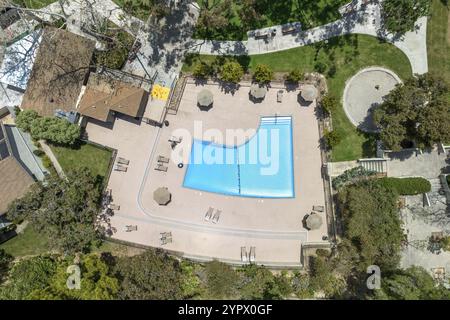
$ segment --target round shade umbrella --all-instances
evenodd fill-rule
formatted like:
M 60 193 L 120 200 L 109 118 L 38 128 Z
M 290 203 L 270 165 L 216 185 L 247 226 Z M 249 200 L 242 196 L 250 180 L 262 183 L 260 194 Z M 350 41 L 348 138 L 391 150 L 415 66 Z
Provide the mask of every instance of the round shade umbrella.
M 309 215 L 306 220 L 306 225 L 308 229 L 312 230 L 320 228 L 320 227 L 322 224 L 322 219 L 320 215 L 313 213 Z
M 160 205 L 166 205 L 170 202 L 171 198 L 171 194 L 168 189 L 167 187 L 160 187 L 154 191 L 153 196 L 154 200 Z
M 265 97 L 267 90 L 265 87 L 262 87 L 257 84 L 252 84 L 250 90 L 250 94 L 256 99 L 262 99 Z
M 198 93 L 197 98 L 198 104 L 203 107 L 207 107 L 211 105 L 213 102 L 213 95 L 210 90 L 204 89 Z
M 316 99 L 318 92 L 314 85 L 304 85 L 301 90 L 301 92 L 300 94 L 303 100 L 308 101 L 312 101 L 315 99 Z

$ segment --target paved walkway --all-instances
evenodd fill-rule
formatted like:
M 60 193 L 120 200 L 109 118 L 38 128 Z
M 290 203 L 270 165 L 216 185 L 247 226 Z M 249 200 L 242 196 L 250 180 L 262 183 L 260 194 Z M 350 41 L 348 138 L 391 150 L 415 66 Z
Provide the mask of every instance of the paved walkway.
M 49 158 L 54 166 L 56 171 L 61 178 L 65 178 L 65 174 L 62 168 L 53 152 L 50 147 L 46 144 L 44 140 L 40 140 L 39 142 L 40 142 L 42 149 Z
M 442 153 L 440 154 L 435 150 L 428 152 L 424 152 L 421 154 L 417 154 L 416 152 L 406 151 L 392 153 L 388 154 L 388 159 L 389 157 L 387 174 L 391 177 L 423 177 L 427 179 L 436 179 L 440 174 L 442 168 L 446 167 L 446 154 Z
M 334 37 L 349 34 L 364 34 L 379 37 L 391 43 L 404 52 L 410 61 L 413 73 L 422 74 L 428 72 L 428 68 L 426 40 L 427 17 L 420 18 L 416 23 L 416 31 L 408 32 L 403 36 L 399 37 L 386 33 L 382 30 L 381 21 L 380 4 L 383 0 L 377 0 L 370 4 L 364 5 L 359 0 L 355 11 L 347 14 L 341 19 L 334 22 L 295 34 L 282 35 L 281 30 L 281 25 L 272 27 L 277 30 L 277 35 L 269 40 L 249 38 L 247 41 L 226 41 L 194 40 L 190 48 L 190 52 L 203 54 L 216 55 L 255 55 L 268 53 L 290 49 L 307 45 L 322 41 Z

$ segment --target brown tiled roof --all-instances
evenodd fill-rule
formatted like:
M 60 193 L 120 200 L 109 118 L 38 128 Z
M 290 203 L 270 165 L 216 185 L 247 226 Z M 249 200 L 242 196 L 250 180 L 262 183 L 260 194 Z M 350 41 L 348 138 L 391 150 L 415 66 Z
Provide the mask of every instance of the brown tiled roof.
M 89 80 L 87 87 L 84 94 L 81 99 L 77 110 L 82 114 L 102 121 L 106 121 L 110 110 L 122 113 L 134 117 L 138 117 L 148 94 L 145 90 L 120 81 L 98 75 L 99 74 L 91 74 Z
M 2 123 L 0 121 L 0 143 L 8 149 L 3 151 L 3 155 L 0 159 L 0 215 L 4 214 L 12 201 L 23 196 L 34 182 L 34 180 L 14 157 L 12 154 L 8 139 Z
M 67 111 L 75 111 L 78 98 L 85 78 L 89 70 L 89 67 L 95 46 L 95 42 L 67 31 L 50 27 L 45 29 L 36 57 L 26 91 L 21 106 L 24 109 L 31 109 L 36 110 L 41 116 L 53 116 L 56 109 L 61 109 Z

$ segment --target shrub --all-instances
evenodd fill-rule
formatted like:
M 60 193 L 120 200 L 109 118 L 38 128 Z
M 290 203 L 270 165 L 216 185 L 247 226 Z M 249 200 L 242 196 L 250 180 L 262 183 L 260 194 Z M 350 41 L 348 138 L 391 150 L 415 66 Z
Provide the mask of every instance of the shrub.
M 290 71 L 288 75 L 286 76 L 286 80 L 289 82 L 297 83 L 302 80 L 304 79 L 304 74 L 299 70 L 301 69 L 295 69 L 291 71 Z
M 340 134 L 337 131 L 333 130 L 334 131 L 329 131 L 325 132 L 324 136 L 324 140 L 327 146 L 331 149 L 341 142 L 342 138 Z
M 315 71 L 319 72 L 317 73 L 323 73 L 321 74 L 325 73 L 328 68 L 328 65 L 325 63 L 321 61 L 318 61 L 315 65 L 314 67 Z
M 398 178 L 386 177 L 378 180 L 381 185 L 392 190 L 395 190 L 398 194 L 403 195 L 415 195 L 425 193 L 431 191 L 431 185 L 429 181 L 423 178 L 418 177 L 410 178 Z
M 15 121 L 18 128 L 26 132 L 30 132 L 33 121 L 39 118 L 41 118 L 40 117 L 36 111 L 32 110 L 25 110 L 16 115 L 16 119 Z
M 37 149 L 33 151 L 33 154 L 39 157 L 41 157 L 45 155 L 44 151 L 40 150 L 41 149 Z
M 50 170 L 51 169 L 53 168 L 53 165 L 50 159 L 47 155 L 44 155 L 42 158 L 42 162 L 45 168 Z
M 338 176 L 332 180 L 332 184 L 334 189 L 338 189 L 343 186 L 350 183 L 353 183 L 362 179 L 365 178 L 375 175 L 377 173 L 374 171 L 369 171 L 364 168 L 365 167 L 359 166 L 354 168 L 347 170 L 342 174 Z
M 221 69 L 221 78 L 222 80 L 227 82 L 238 83 L 244 75 L 244 71 L 241 65 L 237 62 L 233 61 L 229 61 L 224 64 Z
M 253 76 L 254 81 L 255 81 L 260 84 L 264 84 L 270 82 L 272 79 L 273 75 L 273 71 L 267 65 L 263 64 L 260 64 L 256 65 L 255 70 Z
M 332 110 L 336 110 L 337 105 L 337 101 L 334 97 L 326 95 L 323 99 L 322 98 L 321 104 L 323 111 L 328 115 L 329 115 L 334 111 Z
M 212 67 L 209 65 L 203 62 L 197 62 L 195 66 L 194 65 L 193 76 L 196 78 L 201 79 L 205 79 L 212 74 Z

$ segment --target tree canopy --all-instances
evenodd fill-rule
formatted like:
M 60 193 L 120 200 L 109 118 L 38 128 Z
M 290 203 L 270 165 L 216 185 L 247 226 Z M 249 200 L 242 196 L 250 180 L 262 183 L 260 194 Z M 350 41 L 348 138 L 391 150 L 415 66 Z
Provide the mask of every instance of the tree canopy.
M 429 14 L 430 0 L 383 0 L 382 15 L 384 23 L 384 26 L 389 32 L 402 34 L 414 30 L 415 22 L 421 17 Z
M 406 300 L 433 300 L 450 299 L 450 290 L 440 285 L 436 286 L 435 282 L 431 275 L 424 269 L 421 267 L 413 266 L 403 270 L 398 270 L 382 277 L 381 286 L 381 290 L 375 290 L 374 295 L 375 299 Z
M 9 270 L 10 263 L 12 262 L 13 258 L 12 256 L 8 254 L 2 249 L 0 249 L 0 285 L 2 282 L 4 277 L 5 277 Z
M 49 177 L 44 184 L 36 184 L 23 198 L 13 201 L 8 208 L 7 216 L 12 220 L 17 221 L 28 219 L 32 222 L 32 226 L 44 235 L 48 237 L 53 247 L 66 253 L 72 253 L 86 251 L 103 233 L 103 229 L 97 225 L 97 217 L 99 213 L 98 205 L 100 196 L 98 183 L 92 176 L 87 168 L 75 171 L 69 171 L 66 179 L 62 179 L 55 175 Z
M 448 99 L 448 85 L 442 80 L 427 74 L 410 78 L 405 81 L 403 85 L 399 85 L 387 95 L 384 102 L 374 111 L 374 121 L 380 129 L 380 137 L 386 147 L 395 151 L 401 150 L 406 141 L 413 141 L 420 147 L 426 147 L 438 142 L 445 142 L 450 141 L 450 105 Z
M 121 282 L 119 297 L 121 299 L 141 300 L 142 299 L 159 300 L 182 299 L 182 270 L 179 262 L 161 250 L 150 249 L 141 254 L 136 256 L 130 257 L 119 258 L 115 267 L 115 273 Z
M 228 61 L 222 66 L 221 71 L 221 78 L 223 81 L 235 83 L 241 82 L 240 81 L 244 74 L 244 71 L 242 67 L 238 62 L 232 61 Z

